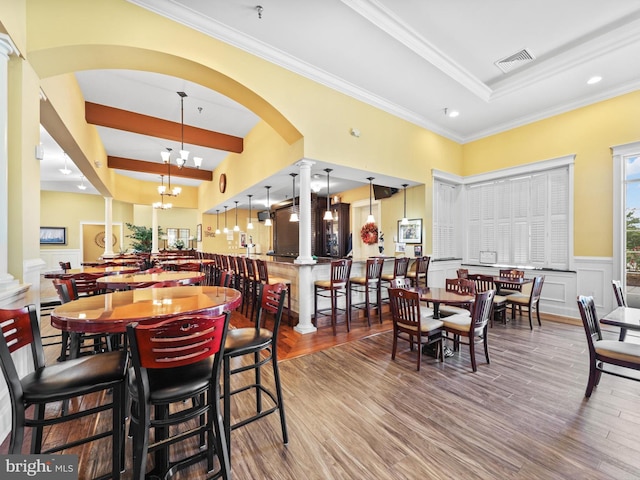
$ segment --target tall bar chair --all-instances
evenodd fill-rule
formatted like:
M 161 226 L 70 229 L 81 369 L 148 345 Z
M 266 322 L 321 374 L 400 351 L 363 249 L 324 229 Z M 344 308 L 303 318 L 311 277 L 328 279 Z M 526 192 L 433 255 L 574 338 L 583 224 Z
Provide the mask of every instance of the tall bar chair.
M 319 312 L 321 315 L 329 313 L 331 317 L 331 321 L 334 335 L 337 335 L 337 315 L 341 310 L 345 313 L 347 328 L 350 332 L 351 312 L 349 289 L 350 274 L 352 263 L 350 259 L 331 260 L 330 273 L 330 279 L 326 280 L 318 280 L 314 282 L 314 325 L 317 325 L 317 319 Z M 331 305 L 330 309 L 318 309 L 318 297 L 326 298 L 330 298 Z M 339 297 L 344 297 L 346 305 L 344 309 L 338 308 L 338 301 Z
M 382 323 L 382 309 L 381 286 L 381 281 L 384 259 L 379 257 L 373 257 L 366 260 L 365 277 L 351 277 L 349 292 L 351 308 L 365 309 L 368 326 L 371 326 L 371 306 L 374 305 L 371 299 L 372 294 L 375 294 L 375 304 L 377 307 L 379 322 Z M 352 293 L 364 293 L 365 297 L 364 303 L 353 303 Z
M 269 275 L 268 268 L 268 263 L 264 260 L 256 258 L 255 263 L 260 284 L 266 284 L 271 285 L 279 283 L 284 284 L 287 292 L 287 318 L 290 326 L 292 326 L 291 307 L 291 280 L 280 277 L 273 277 Z
M 425 280 L 424 281 L 424 287 L 427 287 L 427 282 L 428 270 L 430 262 L 430 256 L 423 256 L 417 258 L 415 262 L 415 269 L 408 271 L 406 275 L 412 282 L 412 286 L 420 286 L 421 279 Z
M 381 279 L 383 283 L 383 287 L 385 286 L 389 288 L 392 280 L 397 279 L 405 278 L 407 277 L 409 262 L 409 257 L 396 257 L 394 260 L 394 267 L 392 273 L 383 273 Z M 386 300 L 388 303 L 388 296 Z

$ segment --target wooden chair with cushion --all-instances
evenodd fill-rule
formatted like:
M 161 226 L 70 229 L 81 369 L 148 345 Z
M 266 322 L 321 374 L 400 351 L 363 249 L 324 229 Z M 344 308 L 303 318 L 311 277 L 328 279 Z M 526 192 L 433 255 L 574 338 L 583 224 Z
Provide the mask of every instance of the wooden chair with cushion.
M 332 260 L 330 267 L 330 278 L 326 280 L 318 280 L 314 282 L 314 315 L 313 322 L 317 327 L 317 320 L 318 314 L 329 314 L 331 317 L 331 322 L 333 330 L 333 334 L 337 335 L 337 317 L 340 312 L 345 313 L 347 328 L 350 332 L 351 312 L 349 289 L 350 274 L 352 263 L 350 259 Z M 330 309 L 318 309 L 318 297 L 330 299 Z M 338 302 L 340 297 L 344 297 L 346 305 L 343 309 L 339 308 Z
M 469 275 L 468 269 L 467 269 L 459 268 L 461 269 L 457 269 L 456 274 L 457 272 L 457 278 L 466 279 L 470 276 Z
M 418 347 L 416 369 L 420 370 L 423 345 L 437 344 L 437 354 L 441 362 L 444 361 L 442 345 L 442 334 L 443 322 L 425 314 L 421 309 L 419 293 L 402 288 L 389 288 L 389 297 L 393 323 L 393 336 L 392 361 L 396 358 L 398 338 L 409 342 L 411 352 L 415 343 Z
M 476 293 L 475 284 L 473 280 L 456 278 L 454 279 L 445 279 L 445 289 L 448 291 L 464 295 L 475 295 Z M 444 304 L 440 306 L 439 311 L 441 317 L 452 315 L 457 315 L 470 316 L 471 312 L 471 304 L 460 306 L 448 305 Z
M 495 294 L 493 301 L 493 310 L 490 321 L 490 326 L 493 327 L 494 318 L 499 318 L 506 324 L 506 296 Z M 496 288 L 492 276 L 480 274 L 470 274 L 469 279 L 474 280 L 476 292 L 481 292 L 491 290 L 496 290 Z
M 382 316 L 381 279 L 384 259 L 379 257 L 372 257 L 367 259 L 365 267 L 365 276 L 361 277 L 350 277 L 350 288 L 349 293 L 351 306 L 355 308 L 365 309 L 368 326 L 371 326 L 371 306 L 376 304 L 379 322 L 382 323 Z M 354 304 L 352 295 L 354 292 L 359 293 L 364 293 L 365 298 L 363 303 L 358 302 Z M 375 300 L 375 304 L 372 300 L 372 295 Z
M 616 302 L 619 307 L 625 307 L 627 306 L 624 293 L 620 281 L 616 280 L 612 280 L 612 285 Z M 621 328 L 619 336 L 619 341 L 624 341 L 626 337 L 627 329 L 625 328 Z
M 409 278 L 403 278 L 401 279 L 395 279 L 391 281 L 390 288 L 400 288 L 409 290 L 413 289 L 412 282 Z M 421 300 L 421 312 L 422 316 L 427 317 L 433 317 L 434 311 L 429 305 L 428 302 Z
M 283 443 L 288 445 L 288 436 L 280 376 L 278 364 L 277 341 L 282 315 L 286 290 L 285 284 L 262 284 L 259 288 L 259 307 L 252 327 L 230 329 L 224 346 L 224 389 L 223 396 L 225 429 L 229 452 L 231 456 L 231 431 L 260 419 L 275 412 L 279 412 Z M 231 398 L 243 392 L 254 392 L 255 413 L 238 420 L 232 421 Z M 232 381 L 232 376 L 249 371 L 253 371 L 255 380 L 251 383 L 239 386 Z M 265 383 L 261 368 L 271 363 L 273 377 L 271 388 Z M 232 366 L 233 358 L 242 357 L 247 360 L 236 366 Z M 273 318 L 273 326 L 270 330 L 264 327 L 268 316 Z M 264 400 L 270 403 L 267 407 Z
M 495 294 L 495 290 L 491 290 L 475 294 L 475 300 L 472 307 L 472 312 L 470 316 L 458 314 L 442 318 L 444 331 L 452 336 L 451 338 L 454 344 L 454 351 L 459 351 L 459 346 L 461 342 L 460 337 L 466 337 L 468 340 L 465 344 L 469 345 L 472 368 L 473 372 L 477 371 L 475 352 L 475 343 L 477 338 L 481 338 L 483 342 L 485 353 L 485 357 L 488 364 L 490 363 L 488 347 L 488 334 L 487 330 L 488 324 L 493 307 L 493 299 Z
M 523 308 L 527 310 L 530 327 L 530 329 L 533 329 L 532 316 L 533 312 L 536 312 L 538 323 L 541 327 L 541 322 L 539 308 L 540 298 L 544 280 L 544 276 L 535 276 L 530 292 L 523 291 L 518 293 L 511 294 L 506 296 L 507 305 L 511 307 L 512 311 L 512 319 L 515 319 L 515 311 L 517 307 L 521 314 Z
M 418 257 L 414 263 L 411 270 L 407 272 L 406 276 L 411 279 L 414 286 L 420 286 L 421 281 L 423 281 L 423 286 L 427 287 L 428 270 L 430 262 L 430 256 L 424 256 L 422 257 Z
M 104 438 L 111 438 L 111 478 L 119 479 L 124 466 L 126 386 L 128 354 L 124 351 L 103 353 L 46 366 L 38 319 L 34 305 L 18 309 L 0 311 L 0 323 L 2 330 L 0 337 L 0 364 L 8 388 L 11 405 L 12 425 L 8 454 L 21 454 L 25 428 L 32 428 L 30 454 L 48 454 L 58 452 Z M 57 443 L 49 448 L 43 448 L 43 429 L 65 422 L 79 420 L 87 425 L 96 423 L 98 414 L 110 411 L 111 429 L 78 439 L 52 434 Z M 12 354 L 18 351 L 23 352 L 23 347 L 29 347 L 33 368 L 32 373 L 20 376 Z M 67 415 L 64 408 L 61 416 L 51 416 L 47 405 L 72 400 L 74 410 Z M 101 399 L 112 399 L 107 403 L 98 401 L 97 406 L 80 410 L 85 404 L 83 396 L 102 393 Z M 105 448 L 102 442 L 100 448 Z M 83 462 L 82 454 L 79 460 Z
M 157 323 L 145 324 L 134 323 L 127 326 L 127 334 L 131 351 L 132 374 L 129 389 L 132 402 L 131 415 L 131 431 L 133 439 L 133 479 L 142 480 L 153 475 L 157 478 L 166 478 L 177 471 L 206 458 L 208 473 L 215 469 L 214 454 L 218 460 L 218 468 L 214 475 L 207 478 L 230 478 L 230 468 L 227 444 L 220 406 L 220 378 L 223 361 L 222 349 L 226 338 L 230 315 L 228 311 L 220 316 L 187 316 L 171 318 Z M 179 459 L 172 459 L 170 455 L 170 446 L 197 436 L 201 443 L 190 451 L 183 447 L 171 451 L 175 455 L 180 452 Z M 154 470 L 145 476 L 148 452 L 156 452 Z M 152 442 L 149 433 L 151 429 L 154 433 Z
M 407 276 L 409 263 L 409 257 L 396 257 L 394 260 L 394 267 L 392 273 L 383 273 L 381 277 L 381 281 L 383 282 L 383 288 L 385 285 L 388 287 L 393 279 L 404 278 Z
M 524 271 L 516 269 L 503 269 L 499 270 L 499 277 L 510 278 L 524 278 Z M 502 288 L 499 293 L 504 296 L 517 293 L 522 291 L 522 287 L 518 288 L 519 287 L 514 287 L 511 289 L 506 289 Z
M 636 381 L 640 379 L 638 375 L 628 375 L 624 370 L 607 368 L 608 365 L 636 370 L 640 370 L 640 345 L 627 342 L 622 342 L 614 340 L 603 340 L 600 325 L 593 298 L 589 296 L 578 296 L 577 301 L 588 344 L 589 356 L 589 377 L 585 397 L 590 397 L 594 388 L 599 384 L 602 372 L 608 374 Z

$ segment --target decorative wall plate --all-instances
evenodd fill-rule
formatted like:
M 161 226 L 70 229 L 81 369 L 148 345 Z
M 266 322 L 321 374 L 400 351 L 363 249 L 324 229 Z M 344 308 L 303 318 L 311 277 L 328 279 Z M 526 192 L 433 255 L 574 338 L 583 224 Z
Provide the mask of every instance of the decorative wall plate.
M 219 182 L 219 189 L 221 193 L 225 193 L 227 184 L 227 180 L 225 172 L 220 175 Z

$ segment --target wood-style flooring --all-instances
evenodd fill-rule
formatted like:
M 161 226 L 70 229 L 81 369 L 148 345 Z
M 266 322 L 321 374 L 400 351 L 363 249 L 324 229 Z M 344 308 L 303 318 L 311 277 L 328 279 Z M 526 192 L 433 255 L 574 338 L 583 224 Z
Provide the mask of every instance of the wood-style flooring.
M 397 360 L 391 361 L 391 321 L 386 314 L 383 326 L 376 323 L 370 329 L 357 319 L 350 334 L 343 332 L 334 337 L 329 326 L 312 335 L 300 335 L 284 324 L 279 344 L 289 438 L 289 445 L 283 445 L 277 413 L 232 432 L 232 473 L 234 480 L 421 479 L 640 479 L 640 383 L 605 375 L 589 400 L 584 397 L 588 374 L 586 342 L 582 326 L 546 321 L 531 332 L 526 317 L 489 330 L 491 365 L 486 365 L 481 345 L 478 349 L 478 373 L 471 372 L 467 346 L 443 363 L 425 355 L 420 373 L 415 370 L 415 351 L 410 351 L 406 342 L 401 342 Z M 79 448 L 81 480 L 109 470 L 110 441 L 104 439 L 94 447 Z M 93 424 L 70 428 L 58 427 L 51 437 L 71 435 L 108 424 L 108 415 Z M 205 479 L 205 469 L 201 464 L 177 475 L 177 479 Z M 250 408 L 245 399 L 233 400 L 234 416 Z M 131 446 L 127 441 L 125 480 L 130 478 Z M 246 320 L 235 313 L 231 322 L 240 327 Z M 618 331 L 609 330 L 606 337 L 616 340 Z M 0 449 L 0 453 L 6 453 L 7 439 Z

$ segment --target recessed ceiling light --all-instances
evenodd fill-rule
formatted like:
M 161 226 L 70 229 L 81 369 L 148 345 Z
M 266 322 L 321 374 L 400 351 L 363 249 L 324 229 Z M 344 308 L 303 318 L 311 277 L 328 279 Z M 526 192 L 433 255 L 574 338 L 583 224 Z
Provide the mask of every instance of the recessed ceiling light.
M 592 76 L 587 82 L 587 84 L 592 85 L 597 83 L 601 81 L 603 77 L 599 76 Z
M 459 116 L 459 112 L 456 110 L 452 110 L 448 112 L 448 116 L 451 118 L 455 118 L 455 117 Z

